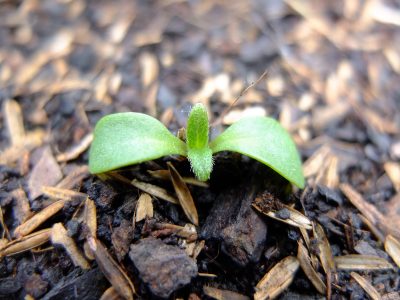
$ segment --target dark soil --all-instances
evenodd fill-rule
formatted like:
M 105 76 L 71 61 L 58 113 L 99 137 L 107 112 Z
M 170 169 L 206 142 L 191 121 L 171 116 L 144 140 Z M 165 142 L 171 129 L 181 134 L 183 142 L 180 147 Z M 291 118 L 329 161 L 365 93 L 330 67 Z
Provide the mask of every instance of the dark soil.
M 58 199 L 43 194 L 43 186 L 57 187 L 85 194 L 95 203 L 97 215 L 97 238 L 134 284 L 138 299 L 212 299 L 204 286 L 232 292 L 218 299 L 252 298 L 262 277 L 287 256 L 297 256 L 298 244 L 304 237 L 298 228 L 265 216 L 251 206 L 256 203 L 266 212 L 273 210 L 282 221 L 290 218 L 289 206 L 322 226 L 334 257 L 350 254 L 374 255 L 393 264 L 393 270 L 358 271 L 384 299 L 399 299 L 400 271 L 383 245 L 388 234 L 400 241 L 400 92 L 400 34 L 398 17 L 385 15 L 391 12 L 399 13 L 399 5 L 390 1 L 262 1 L 90 1 L 86 0 L 58 1 L 0 1 L 0 196 L 1 252 L 5 245 L 16 238 L 14 229 Z M 266 166 L 236 153 L 221 153 L 216 156 L 214 168 L 208 187 L 189 185 L 199 216 L 199 225 L 191 237 L 183 236 L 169 225 L 187 226 L 189 221 L 178 205 L 153 197 L 154 217 L 134 222 L 140 190 L 114 177 L 105 181 L 87 172 L 88 148 L 94 126 L 101 117 L 109 113 L 127 111 L 143 112 L 158 118 L 174 133 L 184 126 L 191 104 L 203 102 L 210 111 L 212 138 L 244 114 L 276 117 L 293 136 L 303 160 L 307 186 L 299 191 Z M 3 257 L 0 262 L 0 299 L 99 299 L 111 284 L 106 272 L 84 251 L 89 230 L 81 215 L 84 204 L 78 196 L 36 228 L 34 232 L 62 223 L 80 251 L 86 255 L 90 269 L 77 268 L 63 247 L 48 242 L 28 251 Z M 182 176 L 193 177 L 187 160 L 177 157 L 167 157 L 121 170 L 120 175 L 162 187 L 174 194 L 172 183 L 151 176 L 148 171 L 166 169 L 170 160 Z M 331 280 L 317 260 L 317 270 L 324 282 L 330 283 L 332 299 L 366 299 L 369 295 L 346 270 L 338 270 Z M 319 294 L 305 273 L 299 268 L 291 285 L 279 294 L 279 299 L 321 299 L 330 293 Z M 358 192 L 367 210 L 360 209 L 345 192 L 344 183 Z M 196 259 L 186 255 L 192 241 L 205 243 Z M 315 257 L 319 256 L 321 240 L 312 238 L 307 250 Z M 254 85 L 230 108 L 236 97 L 255 80 Z M 259 78 L 266 69 L 268 76 Z

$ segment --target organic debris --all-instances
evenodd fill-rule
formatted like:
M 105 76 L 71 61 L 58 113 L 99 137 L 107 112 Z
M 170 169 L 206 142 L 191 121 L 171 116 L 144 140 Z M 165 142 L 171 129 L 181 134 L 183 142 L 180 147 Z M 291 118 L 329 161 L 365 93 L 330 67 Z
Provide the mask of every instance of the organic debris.
M 364 255 L 349 254 L 351 255 L 338 256 L 334 258 L 337 269 L 342 270 L 383 270 L 394 269 L 392 265 L 386 260 L 380 257 Z
M 195 206 L 194 201 L 188 188 L 180 175 L 176 170 L 171 163 L 168 163 L 171 179 L 180 204 L 185 214 L 188 218 L 194 225 L 198 225 L 198 215 L 197 210 Z
M 77 247 L 73 239 L 68 236 L 67 231 L 61 223 L 57 223 L 53 225 L 51 232 L 51 241 L 53 245 L 59 245 L 63 247 L 67 252 L 71 258 L 75 266 L 79 266 L 83 269 L 89 269 L 90 266 Z
M 197 266 L 193 260 L 187 256 L 184 251 L 175 246 L 164 245 L 164 243 L 157 239 L 151 237 L 143 239 L 136 244 L 131 245 L 131 249 L 129 255 L 132 261 L 138 270 L 142 279 L 148 286 L 152 293 L 159 297 L 166 298 L 174 291 L 190 282 L 192 277 L 197 276 Z
M 274 299 L 280 294 L 290 285 L 294 278 L 296 272 L 299 267 L 299 261 L 294 257 L 289 256 L 285 258 L 278 263 L 260 280 L 256 286 L 256 292 L 254 295 L 254 299 L 257 300 Z

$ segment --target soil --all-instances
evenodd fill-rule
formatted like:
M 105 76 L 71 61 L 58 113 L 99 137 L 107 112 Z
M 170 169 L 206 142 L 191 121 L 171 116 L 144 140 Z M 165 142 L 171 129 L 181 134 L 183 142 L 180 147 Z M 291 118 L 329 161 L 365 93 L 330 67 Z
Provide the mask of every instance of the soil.
M 279 289 L 275 296 L 281 299 L 366 299 L 375 293 L 383 299 L 400 299 L 399 246 L 396 253 L 388 250 L 388 239 L 400 240 L 400 96 L 398 85 L 400 78 L 400 38 L 399 5 L 393 1 L 300 1 L 292 0 L 212 1 L 92 1 L 88 0 L 56 1 L 0 1 L 0 228 L 0 299 L 100 299 L 128 299 L 134 285 L 136 299 L 251 299 L 258 290 Z M 158 118 L 175 134 L 184 126 L 191 104 L 203 102 L 210 111 L 212 138 L 243 115 L 263 115 L 275 118 L 290 132 L 301 154 L 307 184 L 303 191 L 295 188 L 269 168 L 245 156 L 227 152 L 216 155 L 213 173 L 207 187 L 188 184 L 199 216 L 199 226 L 192 226 L 181 207 L 152 195 L 152 214 L 136 222 L 138 202 L 143 192 L 129 183 L 134 179 L 163 188 L 174 196 L 173 184 L 148 172 L 168 169 L 170 161 L 183 177 L 194 177 L 185 158 L 167 157 L 126 168 L 103 179 L 88 173 L 88 151 L 95 123 L 105 114 L 127 111 L 143 112 Z M 305 244 L 312 266 L 326 286 L 320 293 L 302 264 L 293 273 L 284 268 L 278 274 L 290 277 L 287 286 L 272 281 L 268 287 L 257 286 L 264 275 L 280 267 L 285 257 L 298 257 L 299 245 Z M 391 265 L 370 267 L 368 259 L 349 271 L 332 259 L 350 254 L 366 255 L 381 259 Z M 38 232 L 44 242 L 7 254 L 4 249 Z M 20 226 L 39 214 L 49 214 L 41 224 L 25 234 Z M 295 211 L 301 214 L 308 223 L 299 227 L 288 224 Z M 54 239 L 55 224 L 62 224 L 67 231 L 58 232 L 68 246 Z M 361 276 L 372 288 L 363 287 L 352 271 Z M 90 199 L 94 204 L 96 216 L 90 218 Z

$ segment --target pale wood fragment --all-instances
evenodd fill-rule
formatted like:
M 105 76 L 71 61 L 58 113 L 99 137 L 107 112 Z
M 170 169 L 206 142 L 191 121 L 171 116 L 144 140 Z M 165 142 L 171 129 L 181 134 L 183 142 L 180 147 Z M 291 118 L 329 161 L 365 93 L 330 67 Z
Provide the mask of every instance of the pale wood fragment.
M 61 210 L 64 206 L 66 202 L 65 200 L 60 200 L 51 204 L 39 212 L 34 215 L 24 223 L 20 225 L 16 228 L 14 232 L 14 236 L 18 238 L 25 236 L 32 232 L 39 226 L 51 217 Z
M 17 146 L 23 144 L 25 136 L 25 131 L 23 121 L 23 116 L 21 108 L 17 101 L 9 99 L 4 102 L 3 108 L 5 120 L 6 128 L 7 128 L 9 137 L 13 146 Z
M 389 235 L 386 238 L 384 245 L 386 251 L 397 265 L 400 269 L 400 241 L 394 238 L 393 236 Z
M 311 261 L 307 250 L 302 243 L 299 243 L 297 258 L 299 262 L 302 269 L 308 278 L 319 293 L 324 294 L 325 294 L 326 290 L 326 286 L 324 282 L 323 282 L 321 278 L 311 264 Z
M 351 255 L 347 255 L 334 257 L 334 259 L 337 269 L 342 270 L 386 270 L 393 269 L 393 266 L 389 262 L 384 259 L 380 257 L 375 256 L 365 255 L 349 254 Z
M 61 245 L 65 250 L 68 254 L 72 261 L 75 266 L 78 266 L 83 269 L 89 269 L 90 265 L 84 257 L 72 238 L 68 236 L 67 231 L 61 223 L 57 223 L 52 226 L 51 232 L 51 241 L 53 245 Z
M 72 160 L 78 158 L 82 153 L 88 149 L 90 145 L 93 140 L 93 135 L 94 134 L 90 133 L 83 137 L 80 142 L 69 149 L 65 152 L 64 153 L 60 153 L 56 158 L 58 162 L 64 162 Z
M 340 185 L 340 189 L 351 202 L 372 224 L 376 226 L 387 234 L 390 234 L 398 238 L 400 237 L 400 228 L 397 227 L 396 219 L 392 217 L 388 218 L 378 211 L 375 206 L 367 202 L 363 199 L 362 195 L 353 189 L 349 184 L 344 183 Z
M 32 249 L 37 247 L 45 243 L 50 240 L 51 232 L 51 228 L 47 228 L 29 235 L 10 242 L 0 251 L 0 258 L 6 256 L 13 255 Z
M 144 194 L 141 194 L 138 200 L 136 211 L 136 215 L 135 218 L 136 222 L 139 222 L 147 218 L 152 218 L 153 216 L 153 208 L 152 199 L 150 195 L 146 193 L 142 193 Z
M 292 256 L 288 256 L 279 262 L 260 280 L 256 286 L 256 292 L 254 295 L 254 300 L 259 300 L 274 299 L 281 293 L 290 285 L 293 280 L 296 273 L 299 267 L 298 259 Z
M 193 199 L 191 195 L 190 191 L 180 175 L 177 170 L 173 167 L 172 163 L 168 162 L 168 165 L 172 182 L 180 204 L 184 212 L 187 217 L 194 225 L 198 226 L 198 215 L 196 207 Z
M 134 300 L 135 289 L 131 281 L 127 275 L 123 270 L 111 256 L 108 252 L 106 248 L 102 245 L 100 241 L 93 237 L 89 237 L 87 240 L 90 247 L 94 254 L 96 261 L 104 275 L 109 280 L 113 287 L 118 293 L 122 297 L 127 300 Z
M 220 289 L 208 286 L 203 286 L 203 290 L 204 292 L 207 296 L 217 300 L 250 300 L 250 298 L 246 296 L 232 291 Z
M 357 273 L 353 272 L 350 273 L 350 274 L 353 278 L 364 290 L 373 300 L 380 300 L 381 298 L 381 297 L 377 290 L 372 286 L 370 282 L 363 277 Z

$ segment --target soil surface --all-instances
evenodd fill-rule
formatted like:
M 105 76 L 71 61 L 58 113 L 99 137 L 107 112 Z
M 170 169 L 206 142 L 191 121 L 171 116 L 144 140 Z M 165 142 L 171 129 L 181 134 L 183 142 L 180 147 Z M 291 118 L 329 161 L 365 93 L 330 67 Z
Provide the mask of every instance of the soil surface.
M 368 299 L 400 299 L 400 91 L 400 4 L 395 1 L 372 0 L 314 1 L 282 0 L 223 1 L 148 1 L 32 0 L 22 1 L 0 0 L 0 258 L 0 299 L 212 299 Z M 275 118 L 290 132 L 302 157 L 306 186 L 303 190 L 295 188 L 268 167 L 242 155 L 226 152 L 215 155 L 213 174 L 206 184 L 194 180 L 187 159 L 180 157 L 167 157 L 133 166 L 101 177 L 91 175 L 88 170 L 88 152 L 95 123 L 106 114 L 128 111 L 142 112 L 160 119 L 175 135 L 185 124 L 191 105 L 202 102 L 210 112 L 212 139 L 243 116 L 267 116 Z M 198 213 L 199 225 L 195 227 L 180 206 L 164 199 L 177 198 L 167 170 L 169 161 L 186 181 Z

